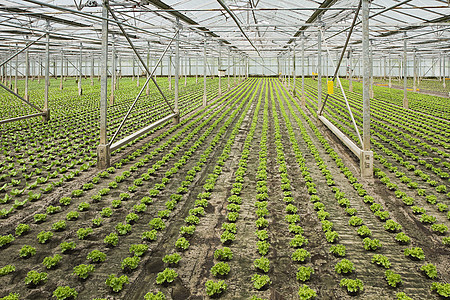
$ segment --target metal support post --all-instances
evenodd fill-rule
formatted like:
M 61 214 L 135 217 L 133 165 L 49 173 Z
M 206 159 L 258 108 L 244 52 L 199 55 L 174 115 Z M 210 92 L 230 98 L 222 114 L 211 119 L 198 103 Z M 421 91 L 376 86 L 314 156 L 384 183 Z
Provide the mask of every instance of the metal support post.
M 57 76 L 57 61 L 55 56 L 54 55 L 53 62 L 53 76 L 56 80 Z
M 45 92 L 44 103 L 43 114 L 44 112 L 43 118 L 44 122 L 47 122 L 50 118 L 50 113 L 48 105 L 49 95 L 49 78 L 50 58 L 49 50 L 50 44 L 50 36 L 48 32 L 46 34 L 46 43 L 45 64 Z M 49 22 L 47 22 L 47 27 L 49 27 Z
M 168 76 L 169 90 L 172 90 L 172 81 L 171 77 L 172 65 L 172 54 L 170 54 L 168 58 Z
M 302 33 L 302 91 L 301 104 L 304 108 L 306 104 L 306 102 L 305 102 L 306 100 L 304 87 L 305 79 L 305 42 L 306 38 L 303 32 Z
M 147 41 L 147 64 L 150 68 L 151 67 L 150 64 L 150 43 L 151 42 Z M 146 90 L 146 95 L 149 95 L 150 91 L 149 85 L 147 83 Z M 146 73 L 147 80 L 148 79 L 150 75 L 148 71 Z
M 291 47 L 288 48 L 287 57 L 287 65 L 288 81 L 288 90 L 291 90 L 291 59 Z
M 293 96 L 296 97 L 296 44 L 294 44 L 293 47 Z
M 413 92 L 416 92 L 417 90 L 417 62 L 416 53 L 416 49 L 414 49 L 413 58 Z
M 206 81 L 207 63 L 207 58 L 206 53 L 207 41 L 205 37 L 204 44 L 204 50 L 203 48 L 204 56 L 203 73 L 204 85 L 203 102 L 203 107 L 206 107 L 207 103 L 207 96 Z M 205 36 L 206 38 L 206 33 Z
M 369 40 L 369 60 L 370 66 L 369 71 L 370 69 L 370 98 L 373 99 L 374 97 L 374 92 L 373 87 L 374 83 L 373 72 L 374 67 L 373 62 L 373 53 L 372 40 Z
M 65 60 L 66 68 L 65 80 L 67 80 L 67 78 L 69 75 L 69 60 L 68 58 Z
M 403 103 L 403 108 L 407 109 L 409 108 L 407 94 L 407 45 L 406 32 L 404 32 L 404 38 L 403 61 L 403 77 L 404 81 L 403 88 L 404 92 Z
M 317 64 L 318 76 L 318 107 L 317 105 L 318 108 L 322 107 L 322 74 L 321 70 L 322 66 L 322 61 L 321 57 L 322 53 L 322 44 L 321 29 L 319 25 L 317 33 L 318 35 L 318 60 Z
M 60 90 L 63 90 L 63 86 L 64 70 L 64 53 L 62 49 L 61 52 L 61 65 L 60 72 L 61 70 L 60 79 Z
M 198 84 L 198 58 L 196 55 L 195 59 L 196 69 L 195 76 L 196 84 Z
M 219 78 L 218 77 L 219 82 L 218 91 L 218 96 L 220 97 L 222 95 L 221 86 L 221 43 L 219 43 L 219 47 L 218 47 L 219 52 L 218 61 L 218 76 Z
M 349 57 L 349 91 L 352 92 L 353 92 L 353 67 L 352 62 L 353 56 L 352 58 L 353 51 L 351 47 L 350 47 L 348 55 Z
M 187 86 L 187 82 L 188 68 L 188 61 L 187 52 L 185 52 L 185 56 L 183 60 L 184 62 L 184 75 L 185 81 L 184 79 L 184 84 L 185 88 Z
M 370 97 L 369 93 L 370 85 L 370 71 L 371 67 L 369 55 L 370 50 L 369 31 L 369 0 L 362 0 L 362 26 L 363 38 L 362 42 L 363 50 L 362 56 L 363 56 L 363 117 L 363 142 L 360 160 L 361 177 L 373 177 L 373 153 L 370 149 Z
M 228 52 L 227 65 L 227 69 L 228 85 L 228 89 L 229 91 L 231 87 L 230 82 L 230 55 L 231 50 L 232 49 L 228 48 Z
M 233 55 L 233 73 L 234 81 L 234 85 L 236 85 L 236 68 L 235 55 Z
M 135 60 L 133 55 L 132 57 L 132 81 L 134 81 L 135 77 Z
M 80 41 L 80 45 L 79 62 L 79 72 L 78 89 L 78 94 L 81 95 L 82 95 L 82 44 Z
M 388 58 L 389 66 L 388 81 L 388 87 L 391 88 L 392 88 L 392 78 L 390 77 L 392 77 L 391 73 L 392 75 L 391 58 L 391 54 L 390 52 Z
M 91 86 L 95 85 L 94 84 L 94 56 L 95 55 L 91 54 L 91 77 L 90 75 L 91 82 Z
M 177 33 L 175 39 L 175 80 L 174 101 L 174 106 L 175 116 L 173 120 L 174 124 L 178 124 L 180 120 L 179 111 L 179 83 L 180 63 L 179 46 L 180 32 L 181 28 L 179 19 L 177 16 L 176 21 L 176 29 L 175 29 Z
M 136 87 L 139 87 L 140 83 L 140 68 L 138 63 L 137 68 L 137 72 L 136 77 L 137 75 L 137 80 Z M 133 60 L 134 62 L 134 59 Z
M 113 106 L 115 101 L 115 94 L 117 75 L 117 68 L 116 64 L 117 62 L 116 58 L 117 58 L 116 54 L 115 41 L 113 41 L 112 44 L 112 59 L 111 78 L 111 87 L 110 102 L 110 106 Z
M 442 62 L 443 68 L 442 67 L 443 75 L 442 73 L 443 81 L 443 87 L 445 90 L 446 86 L 446 75 L 445 70 L 446 66 L 445 62 L 446 64 L 445 59 L 446 59 L 445 54 L 444 54 L 442 58 Z
M 19 65 L 18 58 L 18 54 L 15 58 L 15 80 L 14 89 L 15 93 L 18 93 L 18 69 Z M 18 47 L 16 43 L 16 52 L 18 49 Z
M 102 32 L 101 55 L 101 83 L 100 106 L 100 142 L 97 151 L 98 156 L 97 165 L 98 169 L 107 169 L 110 165 L 110 147 L 108 143 L 107 132 L 107 116 L 108 96 L 107 92 L 108 70 L 108 14 L 107 5 L 109 0 L 103 0 L 102 15 L 103 18 L 102 23 Z
M 383 56 L 383 64 L 384 68 L 383 75 L 383 79 L 386 80 L 386 73 L 387 75 L 386 68 L 386 56 Z
M 29 100 L 29 93 L 28 89 L 29 89 L 28 83 L 30 75 L 30 67 L 29 52 L 30 51 L 26 50 L 25 55 L 25 85 L 24 98 L 27 100 Z

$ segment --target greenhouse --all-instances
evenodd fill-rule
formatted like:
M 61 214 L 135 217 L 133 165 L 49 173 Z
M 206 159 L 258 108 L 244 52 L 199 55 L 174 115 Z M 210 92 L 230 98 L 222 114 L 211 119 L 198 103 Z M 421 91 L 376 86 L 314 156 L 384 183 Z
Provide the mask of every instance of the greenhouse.
M 450 299 L 450 111 L 450 0 L 303 0 L 299 1 L 231 0 L 1 0 L 0 13 L 0 299 L 147 299 L 273 299 Z

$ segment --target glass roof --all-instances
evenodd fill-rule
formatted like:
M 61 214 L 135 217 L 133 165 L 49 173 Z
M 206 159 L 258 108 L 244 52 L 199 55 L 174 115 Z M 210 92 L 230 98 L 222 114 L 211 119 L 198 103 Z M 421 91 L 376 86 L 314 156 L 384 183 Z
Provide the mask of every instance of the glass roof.
M 149 48 L 160 53 L 173 37 L 175 30 L 176 18 L 179 17 L 182 28 L 180 39 L 182 51 L 200 55 L 205 39 L 210 53 L 231 51 L 253 57 L 275 57 L 284 53 L 295 43 L 299 49 L 304 33 L 306 53 L 316 52 L 318 36 L 318 24 L 324 27 L 324 36 L 331 51 L 339 51 L 343 46 L 360 0 L 279 0 L 275 1 L 261 0 L 109 0 L 110 6 L 118 18 L 124 25 L 133 42 L 142 52 Z M 84 48 L 95 54 L 100 52 L 102 0 L 2 0 L 0 7 L 0 55 L 24 46 L 27 41 L 34 40 L 49 30 L 53 52 L 62 49 L 67 53 L 77 53 L 81 42 Z M 435 55 L 450 52 L 450 2 L 442 0 L 377 0 L 370 3 L 370 36 L 375 54 L 385 55 L 402 51 L 404 37 L 408 38 L 408 48 L 413 48 L 423 55 Z M 117 25 L 110 21 L 111 39 L 124 55 L 131 54 L 131 49 Z M 359 15 L 349 44 L 356 53 L 361 50 L 361 19 Z M 41 51 L 44 46 L 44 38 L 33 46 L 33 51 Z

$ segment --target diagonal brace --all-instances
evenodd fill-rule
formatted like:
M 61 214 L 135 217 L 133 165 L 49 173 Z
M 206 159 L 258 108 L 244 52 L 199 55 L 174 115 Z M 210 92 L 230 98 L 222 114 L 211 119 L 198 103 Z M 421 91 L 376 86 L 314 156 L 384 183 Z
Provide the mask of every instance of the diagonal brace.
M 35 43 L 45 36 L 46 36 L 46 33 L 40 36 L 40 37 L 33 41 L 27 44 L 25 47 L 18 51 L 10 57 L 0 64 L 0 67 L 7 63 L 18 55 L 23 52 Z
M 362 0 L 359 0 L 359 4 L 354 16 L 353 21 L 344 46 L 334 73 L 332 80 L 334 82 L 336 78 L 339 71 L 340 66 L 344 56 L 354 28 L 356 23 L 357 18 L 362 4 Z M 321 115 L 324 107 L 325 107 L 327 101 L 329 96 L 328 92 L 325 98 L 321 107 L 319 108 L 318 115 Z M 327 46 L 327 51 L 329 52 L 328 48 Z
M 176 113 L 170 104 L 159 86 L 153 76 L 154 72 L 155 72 L 156 68 L 151 72 L 141 56 L 136 49 L 129 36 L 126 32 L 124 28 L 121 23 L 120 24 L 117 17 L 115 14 L 109 5 L 110 4 L 106 4 L 108 10 L 111 14 L 112 17 L 118 22 L 117 24 L 127 40 L 131 47 L 134 52 L 138 58 L 148 74 L 150 74 L 150 76 L 144 85 L 144 88 L 151 78 L 153 82 L 162 96 L 164 100 L 169 107 L 172 112 L 176 114 Z M 175 35 L 172 39 L 169 45 L 170 45 L 175 38 L 179 31 L 178 29 Z M 162 54 L 164 55 L 166 51 Z
M 175 112 L 170 105 L 154 79 L 154 74 L 156 71 L 163 58 L 167 52 L 178 33 L 178 29 L 177 31 L 166 47 L 164 51 L 161 55 L 156 64 L 151 72 L 149 72 L 149 70 L 145 64 L 144 65 L 149 74 L 150 74 L 145 83 L 142 87 L 140 91 L 134 101 L 130 107 L 128 111 L 112 138 L 109 142 L 109 145 L 112 145 L 113 142 L 117 136 L 124 124 L 135 105 L 141 95 L 145 89 L 150 79 L 152 79 L 155 84 L 160 92 L 163 96 L 164 99 L 169 106 L 169 107 L 172 111 L 173 115 Z
M 0 82 L 0 87 L 4 88 L 4 89 L 18 98 L 32 107 L 37 110 L 41 112 L 43 112 L 43 110 L 36 106 L 19 95 L 1 83 Z

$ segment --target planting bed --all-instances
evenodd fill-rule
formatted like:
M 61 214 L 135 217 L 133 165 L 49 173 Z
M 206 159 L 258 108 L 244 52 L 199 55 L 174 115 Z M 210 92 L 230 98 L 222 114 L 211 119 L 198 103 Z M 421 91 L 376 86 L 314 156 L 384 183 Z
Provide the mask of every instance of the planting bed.
M 444 173 L 449 172 L 447 122 L 408 110 L 409 116 L 394 104 L 381 100 L 373 100 L 373 143 L 376 161 L 376 180 L 362 180 L 359 176 L 358 163 L 315 118 L 315 81 L 307 80 L 308 101 L 305 109 L 290 95 L 278 79 L 248 79 L 217 98 L 217 81 L 209 84 L 210 102 L 206 108 L 200 108 L 202 93 L 192 77 L 182 96 L 183 117 L 179 125 L 166 123 L 135 143 L 117 151 L 113 157 L 113 167 L 101 173 L 95 169 L 95 150 L 98 139 L 98 110 L 94 101 L 99 95 L 61 98 L 59 102 L 75 108 L 74 100 L 91 103 L 92 107 L 69 116 L 59 111 L 49 124 L 31 121 L 6 125 L 1 136 L 4 151 L 1 155 L 0 194 L 2 217 L 0 297 L 15 293 L 22 299 L 70 299 L 165 299 L 204 299 L 215 297 L 226 299 L 330 299 L 344 298 L 375 299 L 436 299 L 449 288 L 447 281 L 450 276 L 448 237 L 448 178 Z M 130 133 L 170 113 L 160 98 L 150 96 L 141 100 L 126 130 Z M 340 96 L 336 94 L 327 107 L 328 118 L 353 138 Z M 110 110 L 112 127 L 117 127 L 131 100 L 119 100 Z M 353 93 L 350 101 L 356 117 L 360 123 L 361 95 Z M 415 119 L 413 125 L 407 127 L 403 118 Z

